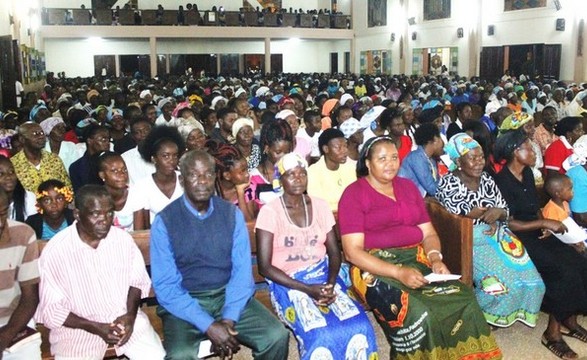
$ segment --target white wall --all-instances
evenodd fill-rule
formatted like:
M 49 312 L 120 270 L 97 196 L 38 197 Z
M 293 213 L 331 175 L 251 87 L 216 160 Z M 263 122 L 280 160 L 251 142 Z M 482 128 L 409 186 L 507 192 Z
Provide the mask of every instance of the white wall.
M 55 72 L 65 71 L 68 76 L 92 76 L 94 72 L 94 55 L 129 55 L 133 54 L 142 55 L 150 53 L 150 46 L 148 40 L 136 40 L 78 39 L 49 39 L 45 40 L 47 70 Z M 330 52 L 339 52 L 339 70 L 343 71 L 343 53 L 350 50 L 350 42 L 345 40 L 331 41 L 299 40 L 272 41 L 271 46 L 271 54 L 283 54 L 283 72 L 330 72 Z M 204 54 L 208 53 L 223 54 L 264 54 L 264 41 L 228 41 L 216 40 L 212 41 L 200 40 L 159 40 L 157 44 L 157 54 Z
M 556 11 L 553 0 L 548 0 L 546 8 L 507 12 L 503 12 L 503 4 L 496 4 L 490 1 L 483 2 L 482 35 L 483 46 L 496 46 L 543 43 L 548 44 L 562 44 L 560 79 L 573 79 L 578 34 L 577 32 L 578 24 L 581 15 L 587 17 L 587 11 L 584 7 L 585 3 L 570 0 L 562 1 L 563 7 L 562 11 Z M 566 31 L 555 31 L 556 18 L 564 18 L 566 22 Z M 495 25 L 495 36 L 487 36 L 488 25 Z
M 410 74 L 412 70 L 412 49 L 417 48 L 442 47 L 459 47 L 458 74 L 468 76 L 477 75 L 479 53 L 482 47 L 540 43 L 551 44 L 562 44 L 561 71 L 561 79 L 573 79 L 577 67 L 583 67 L 587 69 L 587 65 L 579 63 L 575 55 L 577 44 L 577 27 L 581 17 L 587 18 L 584 0 L 560 0 L 563 6 L 562 11 L 556 11 L 553 0 L 548 0 L 545 8 L 504 12 L 504 0 L 452 0 L 451 19 L 423 21 L 423 0 L 405 0 L 404 8 L 400 4 L 400 0 L 387 0 L 387 26 L 367 28 L 367 1 L 352 1 L 353 24 L 356 38 L 355 55 L 356 59 L 354 72 L 359 72 L 360 52 L 364 50 L 392 49 L 393 73 L 400 72 L 400 61 L 406 62 L 404 72 Z M 557 18 L 566 18 L 566 32 L 555 31 L 555 22 Z M 399 39 L 403 34 L 405 51 L 403 60 L 399 58 Z M 487 36 L 487 27 L 490 23 L 496 26 L 495 36 Z M 464 30 L 464 38 L 458 38 L 456 30 L 461 26 Z M 408 25 L 406 20 L 414 16 L 416 25 Z M 396 35 L 396 41 L 392 43 L 389 38 L 393 31 Z M 411 40 L 413 31 L 417 33 L 417 40 Z

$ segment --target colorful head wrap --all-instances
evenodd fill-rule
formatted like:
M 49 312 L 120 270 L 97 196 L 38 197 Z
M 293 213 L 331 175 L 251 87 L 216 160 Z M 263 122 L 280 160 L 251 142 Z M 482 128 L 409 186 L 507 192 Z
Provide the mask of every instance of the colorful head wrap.
M 520 128 L 527 123 L 533 121 L 533 117 L 527 113 L 521 112 L 515 112 L 505 118 L 502 124 L 499 129 L 500 133 L 504 133 L 504 132 L 512 130 L 516 130 Z
M 276 165 L 277 170 L 280 175 L 283 175 L 284 173 L 297 167 L 302 167 L 303 169 L 307 169 L 308 165 L 306 160 L 296 153 L 291 152 L 285 155 L 280 159 Z
M 471 150 L 481 146 L 476 140 L 475 140 L 465 133 L 458 133 L 453 136 L 449 139 L 447 144 L 445 145 L 444 149 L 447 154 L 453 162 L 453 167 L 452 165 L 451 171 L 455 170 L 456 166 L 454 163 L 457 159 L 466 154 Z
M 330 114 L 335 106 L 337 105 L 338 101 L 337 99 L 328 99 L 323 105 L 322 110 L 321 112 L 322 116 L 330 116 Z
M 347 139 L 358 131 L 362 129 L 358 120 L 354 118 L 350 118 L 345 121 L 341 124 L 338 126 L 339 130 L 343 133 L 345 138 Z
M 203 101 L 201 97 L 195 94 L 188 96 L 188 101 L 193 105 L 197 102 L 203 104 Z
M 123 111 L 120 109 L 114 108 L 110 111 L 112 112 L 108 115 L 110 115 L 110 119 L 111 119 L 117 116 L 122 117 L 123 117 Z
M 98 96 L 100 95 L 98 91 L 94 89 L 92 90 L 91 90 L 87 93 L 86 98 L 87 96 L 87 101 L 90 101 L 92 97 Z
M 178 104 L 177 105 L 173 111 L 172 114 L 173 117 L 178 117 L 180 112 L 181 111 L 187 108 L 188 109 L 192 108 L 191 107 L 191 103 L 189 101 L 185 101 Z
M 248 126 L 250 126 L 254 131 L 254 123 L 252 119 L 248 118 L 239 118 L 233 123 L 232 130 L 232 134 L 234 138 L 236 138 L 238 133 L 243 127 Z
M 56 117 L 49 117 L 40 123 L 40 125 L 43 131 L 48 138 L 50 134 L 54 127 L 58 125 L 59 124 L 65 124 L 62 118 Z
M 381 114 L 385 109 L 385 107 L 378 105 L 374 106 L 363 115 L 360 120 L 360 125 L 365 128 L 369 127 L 373 121 L 375 121 Z
M 47 108 L 44 103 L 39 103 L 32 108 L 29 115 L 29 118 L 32 122 L 40 109 L 47 109 Z

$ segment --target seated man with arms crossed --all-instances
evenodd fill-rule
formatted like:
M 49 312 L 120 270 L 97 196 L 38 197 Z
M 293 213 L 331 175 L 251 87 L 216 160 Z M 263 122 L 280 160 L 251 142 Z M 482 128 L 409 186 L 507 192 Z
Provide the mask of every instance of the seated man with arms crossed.
M 147 316 L 139 309 L 141 298 L 148 296 L 151 284 L 142 255 L 131 236 L 123 230 L 112 226 L 114 211 L 113 201 L 106 189 L 98 185 L 87 185 L 80 188 L 75 197 L 74 223 L 54 236 L 44 249 L 39 261 L 39 270 L 41 274 L 40 293 L 40 303 L 35 318 L 50 329 L 51 351 L 56 360 L 69 359 L 102 359 L 109 345 L 114 345 L 117 355 L 125 355 L 133 360 L 162 360 L 165 355 L 160 339 L 152 327 Z
M 162 318 L 167 359 L 195 359 L 201 342 L 207 337 L 211 342 L 213 350 L 221 357 L 230 357 L 239 350 L 240 343 L 252 348 L 254 358 L 271 360 L 286 359 L 288 352 L 288 332 L 270 312 L 253 297 L 254 287 L 251 266 L 251 252 L 248 232 L 242 212 L 233 205 L 214 195 L 215 185 L 215 160 L 205 151 L 193 150 L 182 156 L 179 163 L 181 174 L 180 180 L 184 189 L 184 195 L 170 204 L 156 216 L 151 229 L 151 268 L 154 287 L 160 306 L 158 314 Z

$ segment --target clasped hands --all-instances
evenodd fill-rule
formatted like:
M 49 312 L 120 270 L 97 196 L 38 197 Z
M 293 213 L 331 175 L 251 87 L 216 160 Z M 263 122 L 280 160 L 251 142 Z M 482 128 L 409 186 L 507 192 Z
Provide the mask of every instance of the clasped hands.
M 235 330 L 233 321 L 225 319 L 215 321 L 211 324 L 205 334 L 212 343 L 211 351 L 213 352 L 222 359 L 226 358 L 231 359 L 234 354 L 237 353 L 240 348 L 240 343 L 235 337 L 239 333 Z
M 334 285 L 330 284 L 309 284 L 305 292 L 313 299 L 315 304 L 319 306 L 327 306 L 333 303 L 336 299 L 336 294 L 334 290 Z
M 136 317 L 126 314 L 116 318 L 111 324 L 103 323 L 98 324 L 98 334 L 107 344 L 121 346 L 125 344 L 130 338 L 132 334 L 134 328 L 134 324 Z

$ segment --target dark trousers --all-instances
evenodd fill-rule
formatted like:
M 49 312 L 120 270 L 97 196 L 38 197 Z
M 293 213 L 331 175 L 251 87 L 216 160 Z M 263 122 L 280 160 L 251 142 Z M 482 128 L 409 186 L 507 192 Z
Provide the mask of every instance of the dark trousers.
M 235 329 L 238 333 L 236 337 L 240 343 L 252 349 L 254 359 L 279 360 L 288 358 L 289 332 L 266 308 L 255 299 L 251 298 L 243 310 L 239 320 L 235 325 Z M 163 322 L 164 338 L 164 346 L 167 353 L 166 360 L 187 360 L 198 359 L 197 354 L 201 341 L 206 339 L 206 335 L 191 324 L 173 315 L 160 306 L 157 311 Z M 213 291 L 190 293 L 192 297 L 198 301 L 199 305 L 217 320 L 222 320 L 222 311 L 225 301 L 225 293 L 223 288 L 222 291 Z

